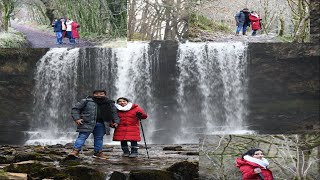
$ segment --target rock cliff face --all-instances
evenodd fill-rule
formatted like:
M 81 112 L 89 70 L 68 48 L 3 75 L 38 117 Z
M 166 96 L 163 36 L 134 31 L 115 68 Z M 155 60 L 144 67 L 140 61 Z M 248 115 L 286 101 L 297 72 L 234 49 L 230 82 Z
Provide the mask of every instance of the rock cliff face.
M 32 91 L 34 84 L 33 80 L 36 63 L 43 55 L 49 49 L 0 49 L 0 115 L 0 122 L 1 126 L 0 135 L 0 144 L 8 143 L 9 145 L 13 141 L 18 144 L 23 143 L 23 135 L 22 131 L 28 130 L 28 123 L 32 117 L 32 110 L 33 100 Z
M 316 43 L 314 44 L 319 44 L 320 38 L 320 25 L 319 27 L 320 21 L 320 2 L 317 0 L 310 0 L 310 36 L 311 42 Z
M 248 120 L 249 125 L 255 126 L 257 130 L 263 133 L 282 133 L 301 132 L 307 130 L 319 130 L 319 50 L 319 46 L 312 44 L 250 44 L 248 52 L 249 66 L 249 104 L 250 114 Z

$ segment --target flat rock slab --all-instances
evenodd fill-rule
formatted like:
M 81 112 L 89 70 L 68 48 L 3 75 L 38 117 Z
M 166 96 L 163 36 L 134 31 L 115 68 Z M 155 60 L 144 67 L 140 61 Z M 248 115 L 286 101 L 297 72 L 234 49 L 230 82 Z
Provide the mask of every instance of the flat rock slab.
M 129 177 L 131 172 L 135 171 L 139 171 L 139 176 L 148 177 L 152 174 L 161 174 L 161 176 L 176 177 L 175 170 L 172 170 L 172 166 L 178 171 L 185 169 L 180 167 L 189 166 L 184 163 L 188 162 L 194 165 L 195 170 L 198 166 L 199 157 L 198 154 L 198 144 L 172 145 L 152 145 L 148 145 L 149 159 L 143 146 L 140 146 L 138 158 L 123 157 L 120 145 L 104 146 L 103 153 L 109 157 L 108 159 L 98 159 L 93 157 L 93 150 L 91 146 L 86 146 L 77 158 L 70 158 L 67 154 L 73 150 L 68 146 L 46 146 L 42 147 L 36 146 L 26 146 L 16 147 L 14 156 L 20 157 L 19 156 L 28 152 L 34 153 L 33 156 L 25 156 L 31 159 L 22 159 L 25 161 L 13 162 L 10 164 L 4 164 L 0 165 L 0 168 L 8 172 L 19 173 L 27 173 L 34 178 L 54 178 L 54 174 L 59 174 L 59 177 L 64 178 L 76 178 L 79 173 L 77 167 L 83 168 L 83 171 L 87 171 L 93 174 L 106 177 L 112 175 L 115 171 L 120 173 L 113 175 L 117 177 L 125 175 L 125 176 Z M 9 146 L 0 146 L 0 154 L 3 152 L 13 148 Z M 43 173 L 51 174 L 50 177 L 43 176 Z M 29 172 L 34 165 L 35 172 Z M 48 161 L 45 157 L 49 157 L 52 161 Z M 185 162 L 179 165 L 173 166 L 181 162 Z M 175 147 L 173 148 L 164 148 L 166 147 Z M 170 172 L 168 171 L 171 166 Z M 185 174 L 183 171 L 180 173 Z

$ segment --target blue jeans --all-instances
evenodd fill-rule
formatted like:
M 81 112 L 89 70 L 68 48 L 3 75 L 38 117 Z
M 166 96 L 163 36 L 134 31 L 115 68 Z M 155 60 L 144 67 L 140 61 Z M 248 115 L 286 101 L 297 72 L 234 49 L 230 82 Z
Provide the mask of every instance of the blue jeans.
M 103 146 L 103 137 L 106 132 L 104 123 L 97 122 L 95 127 L 93 131 L 94 141 L 94 151 L 97 152 L 101 151 Z M 86 140 L 89 136 L 91 133 L 92 132 L 79 132 L 79 134 L 76 140 L 74 145 L 74 149 L 76 149 L 79 151 L 80 151 Z
M 61 44 L 62 42 L 62 32 L 56 32 L 57 42 L 56 40 L 57 45 L 58 43 Z
M 72 31 L 66 31 L 67 35 L 68 39 L 69 37 L 69 41 L 71 44 L 75 44 L 75 40 L 72 36 Z
M 236 34 L 237 33 L 238 34 L 241 30 L 241 28 L 244 35 L 246 32 L 247 26 L 245 25 L 242 26 L 241 25 L 237 26 Z

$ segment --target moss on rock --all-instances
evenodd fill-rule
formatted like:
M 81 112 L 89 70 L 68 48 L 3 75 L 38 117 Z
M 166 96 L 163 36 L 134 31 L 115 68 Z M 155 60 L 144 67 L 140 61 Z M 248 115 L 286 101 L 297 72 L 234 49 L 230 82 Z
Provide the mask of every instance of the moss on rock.
M 32 163 L 16 164 L 10 164 L 9 166 L 5 167 L 4 166 L 4 171 L 11 172 L 20 173 L 24 173 L 33 174 L 38 172 L 43 168 L 48 166 L 46 166 L 40 163 L 36 162 Z
M 10 178 L 7 177 L 7 173 L 5 172 L 1 169 L 0 170 L 0 179 L 3 180 L 7 180 Z
M 15 160 L 14 156 L 9 155 L 11 156 L 5 155 L 0 155 L 0 164 L 9 164 L 15 162 Z
M 84 180 L 105 180 L 106 178 L 106 174 L 103 173 L 98 170 L 87 166 L 79 165 L 80 166 L 76 166 L 66 167 L 63 172 L 69 175 L 70 175 L 71 179 Z
M 183 178 L 181 179 L 187 180 L 191 180 L 198 179 L 199 175 L 199 169 L 198 162 L 194 162 L 182 161 L 184 162 L 179 162 L 174 164 L 167 169 L 168 171 L 173 172 L 178 174 Z

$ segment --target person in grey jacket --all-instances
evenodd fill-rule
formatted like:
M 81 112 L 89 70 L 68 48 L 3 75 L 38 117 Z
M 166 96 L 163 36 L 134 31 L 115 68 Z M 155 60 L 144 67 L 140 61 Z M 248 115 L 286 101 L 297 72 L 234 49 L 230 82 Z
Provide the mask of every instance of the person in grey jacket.
M 113 101 L 107 98 L 107 94 L 105 90 L 93 90 L 93 96 L 88 96 L 87 98 L 83 99 L 74 106 L 71 113 L 73 119 L 77 125 L 77 131 L 79 134 L 74 144 L 74 150 L 68 155 L 78 156 L 81 149 L 86 140 L 92 132 L 93 133 L 94 139 L 94 157 L 104 159 L 108 158 L 102 153 L 103 139 L 104 134 L 110 135 L 110 123 L 115 127 L 120 123 L 120 118 L 119 120 L 117 109 Z
M 244 36 L 246 33 L 247 27 L 250 26 L 249 13 L 250 15 L 248 8 L 244 8 L 244 9 L 240 11 L 240 12 L 235 15 L 236 24 L 237 26 L 236 35 L 239 35 L 239 33 L 241 30 L 242 28 L 242 32 Z

